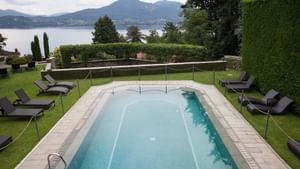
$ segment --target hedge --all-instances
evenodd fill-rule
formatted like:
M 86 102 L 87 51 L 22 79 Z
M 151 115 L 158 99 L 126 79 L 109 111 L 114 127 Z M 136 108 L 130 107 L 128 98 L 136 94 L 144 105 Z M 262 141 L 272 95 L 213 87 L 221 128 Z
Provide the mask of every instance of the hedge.
M 172 56 L 176 55 L 176 58 L 183 62 L 192 61 L 202 61 L 206 59 L 207 55 L 207 50 L 205 47 L 192 45 L 167 44 L 154 44 L 132 43 L 110 43 L 108 44 L 99 44 L 77 45 L 72 45 L 60 46 L 61 62 L 63 67 L 69 67 L 71 63 L 71 58 L 72 56 L 85 62 L 90 58 L 97 57 L 98 54 L 105 53 L 110 55 L 114 55 L 117 58 L 126 58 L 135 57 L 136 53 L 143 52 L 152 57 L 151 59 L 155 59 L 159 62 L 168 61 Z
M 300 113 L 300 37 L 300 0 L 269 0 L 265 1 L 257 0 L 243 0 L 243 31 L 242 48 L 241 52 L 243 57 L 243 61 L 242 65 L 245 70 L 251 74 L 255 75 L 257 79 L 257 83 L 263 93 L 273 88 L 280 91 L 281 95 L 291 97 L 296 103 L 296 112 Z

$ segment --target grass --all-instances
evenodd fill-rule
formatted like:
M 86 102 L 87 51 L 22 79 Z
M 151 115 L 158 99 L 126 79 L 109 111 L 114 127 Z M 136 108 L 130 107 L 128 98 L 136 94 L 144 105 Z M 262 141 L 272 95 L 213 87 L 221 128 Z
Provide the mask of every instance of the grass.
M 31 123 L 25 133 L 17 141 L 7 148 L 0 152 L 0 168 L 11 169 L 15 167 L 38 142 L 34 125 L 34 123 Z M 33 81 L 40 78 L 40 71 L 32 71 L 28 72 L 16 73 L 11 74 L 9 78 L 0 78 L 0 96 L 7 96 L 12 101 L 16 99 L 14 92 L 17 89 L 22 87 L 28 92 L 31 97 L 37 97 L 37 88 L 34 86 Z M 300 159 L 290 152 L 286 145 L 288 138 L 279 130 L 275 126 L 272 120 L 270 120 L 268 136 L 267 141 L 288 164 L 293 168 L 300 168 Z M 56 99 L 57 105 L 52 109 L 46 111 L 44 116 L 43 116 L 38 119 L 38 123 L 41 135 L 44 136 L 63 115 L 60 105 L 59 97 L 55 96 L 40 96 L 37 98 L 49 98 Z M 286 115 L 280 116 L 274 116 L 274 118 L 287 133 L 294 138 L 300 138 L 300 122 L 299 124 L 300 117 L 288 112 Z M 0 134 L 12 135 L 14 139 L 21 132 L 28 122 L 28 119 L 0 118 Z M 241 114 L 248 120 L 261 135 L 264 135 L 266 119 L 264 115 L 252 115 L 245 110 Z M 213 80 L 213 72 L 197 72 L 195 75 L 195 81 L 201 83 L 212 84 Z M 71 93 L 63 98 L 65 106 L 65 110 L 67 110 L 78 100 L 79 96 L 76 87 Z M 229 70 L 216 72 L 215 77 L 216 79 L 231 78 L 235 78 L 238 76 L 238 72 Z M 177 73 L 168 75 L 168 80 L 192 80 L 192 73 Z M 236 98 L 237 98 L 238 94 L 234 93 L 227 94 L 227 98 L 234 106 L 239 111 L 239 105 Z M 141 76 L 141 80 L 164 80 L 166 75 L 148 75 L 146 76 Z M 80 88 L 82 95 L 90 86 L 90 80 L 80 80 Z M 93 79 L 93 85 L 99 85 L 110 82 L 112 79 L 104 78 Z M 138 76 L 129 76 L 127 77 L 116 77 L 112 80 L 138 80 Z M 216 86 L 220 92 L 224 93 L 224 89 L 216 82 Z M 252 90 L 251 95 L 260 96 L 258 92 Z

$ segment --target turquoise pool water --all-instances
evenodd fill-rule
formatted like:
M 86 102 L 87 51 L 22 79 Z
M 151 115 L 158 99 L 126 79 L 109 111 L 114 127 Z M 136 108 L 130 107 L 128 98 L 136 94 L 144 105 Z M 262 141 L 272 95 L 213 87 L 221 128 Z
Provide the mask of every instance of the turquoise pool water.
M 110 96 L 102 110 L 99 110 L 99 115 L 90 129 L 76 153 L 68 168 L 71 169 L 228 169 L 237 169 L 236 165 L 223 143 L 211 122 L 206 112 L 198 98 L 194 92 L 182 89 L 170 88 L 166 94 L 163 88 L 144 88 L 141 94 L 133 89 L 119 91 Z

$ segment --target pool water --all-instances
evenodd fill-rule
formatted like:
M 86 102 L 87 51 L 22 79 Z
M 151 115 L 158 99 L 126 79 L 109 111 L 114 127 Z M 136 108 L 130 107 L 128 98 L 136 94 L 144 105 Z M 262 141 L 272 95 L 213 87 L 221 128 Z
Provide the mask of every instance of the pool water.
M 144 88 L 141 93 L 133 89 L 129 89 L 116 92 L 110 96 L 102 110 L 98 110 L 99 114 L 84 139 L 76 153 L 68 168 L 71 169 L 225 169 L 229 168 L 236 169 L 237 167 L 231 156 L 224 145 L 197 96 L 194 92 L 178 88 L 170 88 L 167 93 L 161 88 L 153 88 Z

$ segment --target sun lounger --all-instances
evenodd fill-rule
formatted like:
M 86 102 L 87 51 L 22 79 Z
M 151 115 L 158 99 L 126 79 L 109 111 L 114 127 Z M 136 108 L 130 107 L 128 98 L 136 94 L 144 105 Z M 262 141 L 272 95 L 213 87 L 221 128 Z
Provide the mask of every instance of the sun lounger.
M 272 89 L 268 91 L 264 97 L 260 99 L 255 97 L 249 96 L 238 96 L 238 99 L 239 103 L 243 105 L 243 106 L 249 104 L 249 103 L 256 104 L 269 105 L 273 105 L 278 101 L 275 99 L 278 95 L 279 97 L 279 92 L 276 91 Z
M 4 149 L 5 145 L 6 147 L 11 141 L 12 143 L 12 137 L 10 136 L 0 135 L 0 150 Z
M 48 86 L 52 87 L 53 86 L 61 86 L 66 87 L 70 89 L 71 89 L 76 86 L 75 85 L 73 82 L 59 82 L 54 79 L 48 74 L 43 77 L 49 82 L 48 85 Z
M 225 85 L 225 90 L 228 91 L 234 91 L 232 90 L 239 91 L 246 91 L 250 90 L 254 83 L 255 79 L 255 77 L 251 75 L 249 79 L 247 81 L 240 84 L 237 84 Z
M 7 97 L 3 97 L 1 98 L 0 99 L 0 106 L 2 109 L 2 117 L 21 117 L 25 118 L 30 117 L 36 117 L 41 114 L 43 113 L 43 109 L 18 109 L 12 105 L 12 104 L 8 99 Z
M 300 157 L 300 140 L 294 140 L 296 141 L 290 140 L 288 142 L 288 146 L 291 151 L 299 157 Z
M 41 80 L 37 80 L 33 82 L 40 88 L 40 92 L 39 94 L 43 93 L 54 94 L 65 94 L 69 93 L 70 90 L 68 88 L 64 87 L 57 87 L 59 86 L 54 87 L 50 87 L 42 81 Z
M 30 99 L 29 97 L 23 89 L 19 89 L 15 91 L 15 93 L 19 99 L 16 100 L 16 104 L 14 105 L 20 106 L 37 107 L 43 108 L 47 108 L 52 107 L 50 106 L 56 102 L 52 99 Z
M 272 114 L 278 114 L 276 115 L 283 114 L 283 112 L 294 102 L 291 99 L 285 96 L 286 97 L 281 98 L 274 106 L 270 106 L 255 104 L 248 104 L 247 107 L 248 111 L 252 113 L 253 114 L 262 113 L 258 110 L 260 110 L 267 113 L 268 111 Z
M 248 79 L 246 79 L 247 77 L 247 73 L 245 71 L 241 71 L 239 79 L 233 80 L 227 80 L 225 79 L 219 80 L 219 82 L 221 85 L 222 86 L 226 85 L 227 84 L 239 84 Z

